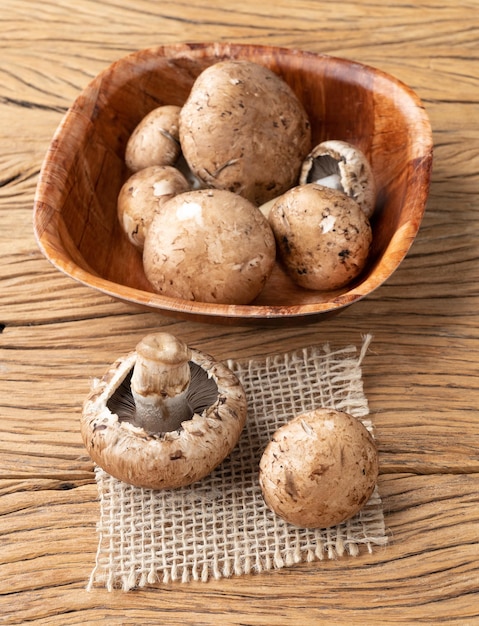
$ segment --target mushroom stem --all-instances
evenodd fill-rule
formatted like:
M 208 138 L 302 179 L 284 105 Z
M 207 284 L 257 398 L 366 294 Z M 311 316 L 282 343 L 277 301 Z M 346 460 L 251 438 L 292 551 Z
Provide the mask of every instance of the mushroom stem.
M 312 182 L 334 189 L 341 191 L 344 191 L 343 187 L 342 187 L 340 178 L 338 174 L 331 174 L 323 177 L 319 177 Z
M 344 191 L 341 180 L 341 176 L 340 161 L 335 159 L 328 154 L 320 154 L 314 157 L 310 157 L 310 170 L 304 183 L 309 183 L 314 182 L 318 184 L 342 191 Z
M 131 380 L 131 390 L 135 404 L 135 424 L 149 432 L 157 433 L 178 430 L 182 422 L 192 417 L 193 411 L 188 401 L 187 393 L 191 377 L 189 363 L 191 353 L 188 347 L 179 339 L 168 333 L 158 333 L 146 336 L 136 347 L 137 357 Z

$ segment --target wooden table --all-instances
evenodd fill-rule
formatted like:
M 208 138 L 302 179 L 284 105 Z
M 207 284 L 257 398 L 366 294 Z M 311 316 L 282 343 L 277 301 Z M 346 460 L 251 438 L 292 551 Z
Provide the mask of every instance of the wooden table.
M 182 1 L 170 2 L 110 0 L 3 0 L 0 16 L 0 102 L 2 151 L 0 157 L 1 333 L 0 554 L 0 623 L 85 624 L 283 624 L 479 624 L 479 401 L 478 384 L 479 312 L 478 283 L 479 183 L 479 3 L 475 0 L 399 0 L 393 3 L 302 0 Z M 383 69 L 409 84 L 423 100 L 434 130 L 435 164 L 427 211 L 417 240 L 399 270 L 372 295 L 331 320 L 304 326 L 263 330 L 179 321 L 114 301 L 79 284 L 55 270 L 37 249 L 31 225 L 33 196 L 43 156 L 62 115 L 87 82 L 112 61 L 137 49 L 164 43 L 216 40 L 282 45 L 354 59 Z M 144 334 L 162 327 L 219 358 L 257 357 L 314 344 L 359 345 L 364 334 L 371 333 L 374 338 L 363 365 L 364 384 L 380 450 L 380 488 L 390 545 L 357 557 L 300 565 L 279 571 L 207 583 L 169 584 L 132 592 L 84 591 L 95 559 L 99 506 L 92 465 L 79 436 L 79 414 L 92 377 L 100 375 L 113 360 L 130 350 Z

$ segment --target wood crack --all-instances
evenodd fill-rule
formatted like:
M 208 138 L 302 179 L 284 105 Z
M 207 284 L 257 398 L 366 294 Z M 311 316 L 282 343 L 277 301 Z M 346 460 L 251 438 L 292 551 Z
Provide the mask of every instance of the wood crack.
M 25 100 L 18 99 L 2 96 L 0 99 L 0 104 L 3 104 L 17 106 L 28 109 L 33 109 L 58 112 L 62 113 L 66 113 L 68 107 L 55 106 L 55 105 L 50 106 Z

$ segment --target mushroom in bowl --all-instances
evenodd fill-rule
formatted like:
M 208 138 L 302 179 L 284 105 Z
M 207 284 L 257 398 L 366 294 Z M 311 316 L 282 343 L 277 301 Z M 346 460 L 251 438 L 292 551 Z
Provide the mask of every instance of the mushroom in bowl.
M 139 170 L 130 176 L 121 188 L 118 198 L 117 206 L 119 222 L 121 226 L 131 243 L 140 250 L 143 250 L 146 234 L 155 215 L 168 200 L 183 192 L 190 190 L 190 184 L 181 172 L 176 168 L 171 166 L 153 165 Z
M 364 268 L 368 259 L 372 240 L 372 234 L 369 221 L 358 203 L 342 191 L 314 183 L 296 186 L 284 194 L 274 203 L 269 212 L 268 219 L 276 239 L 280 258 L 293 281 L 307 289 L 327 291 L 343 287 L 357 277 Z
M 180 106 L 165 105 L 156 108 L 149 112 L 139 123 L 128 140 L 125 151 L 125 161 L 130 170 L 135 172 L 153 165 L 173 165 L 177 160 L 180 154 L 179 131 L 179 120 Z
M 154 217 L 146 234 L 143 255 L 143 263 L 146 276 L 157 291 L 166 295 L 193 301 L 240 304 L 248 304 L 261 292 L 274 267 L 276 250 L 275 240 L 271 227 L 262 212 L 246 198 L 227 190 L 217 189 L 199 189 L 180 194 L 168 201 Z
M 362 151 L 357 147 L 344 141 L 330 139 L 323 142 L 314 148 L 303 163 L 299 180 L 300 185 L 311 183 L 316 183 L 339 190 L 356 201 L 369 219 L 373 215 L 376 203 L 376 187 L 374 175 L 368 160 Z
M 241 195 L 258 205 L 262 204 L 285 191 L 297 182 L 302 163 L 311 147 L 311 132 L 309 118 L 302 104 L 290 86 L 275 73 L 263 65 L 246 60 L 231 59 L 218 62 L 205 69 L 197 78 L 179 116 L 179 129 L 181 149 L 192 171 L 208 186 L 232 191 Z

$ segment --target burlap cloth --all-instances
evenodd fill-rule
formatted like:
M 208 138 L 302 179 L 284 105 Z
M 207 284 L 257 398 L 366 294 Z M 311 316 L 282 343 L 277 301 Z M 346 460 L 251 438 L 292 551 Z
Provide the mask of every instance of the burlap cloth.
M 112 477 L 99 468 L 95 470 L 100 502 L 99 539 L 96 561 L 88 586 L 100 583 L 110 590 L 120 587 L 125 590 L 161 582 L 215 579 L 282 568 L 299 562 L 358 555 L 362 548 L 371 552 L 374 546 L 387 544 L 381 500 L 376 489 L 368 503 L 356 517 L 336 527 L 325 529 L 301 529 L 288 524 L 273 515 L 264 503 L 258 483 L 258 465 L 262 452 L 276 429 L 298 413 L 323 406 L 343 410 L 362 420 L 372 433 L 372 425 L 368 418 L 368 403 L 363 391 L 361 364 L 371 338 L 366 336 L 359 351 L 353 346 L 332 350 L 328 345 L 310 347 L 294 352 L 246 362 L 227 361 L 229 366 L 243 383 L 249 404 L 248 421 L 239 443 L 231 455 L 209 476 L 190 487 L 160 492 L 133 487 Z

